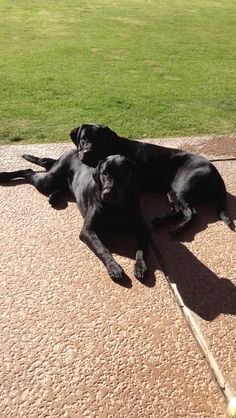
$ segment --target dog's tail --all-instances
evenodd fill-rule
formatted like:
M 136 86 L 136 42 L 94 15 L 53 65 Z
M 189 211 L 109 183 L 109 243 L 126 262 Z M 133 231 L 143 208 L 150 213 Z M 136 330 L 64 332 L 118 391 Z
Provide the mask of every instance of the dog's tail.
M 56 161 L 55 159 L 49 158 L 41 158 L 31 155 L 27 154 L 23 154 L 22 157 L 23 158 L 28 161 L 32 163 L 42 167 L 46 169 L 46 171 L 50 170 L 50 169 Z
M 217 213 L 219 217 L 231 230 L 235 231 L 235 226 L 234 222 L 230 217 L 227 212 L 227 194 L 225 184 L 222 178 L 217 169 L 213 166 L 215 171 L 216 177 L 217 186 L 216 189 L 216 205 Z

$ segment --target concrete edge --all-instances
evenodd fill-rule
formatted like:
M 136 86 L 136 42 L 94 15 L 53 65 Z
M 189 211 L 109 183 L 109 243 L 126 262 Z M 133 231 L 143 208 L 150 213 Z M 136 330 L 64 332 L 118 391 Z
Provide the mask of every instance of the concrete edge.
M 202 333 L 199 325 L 191 310 L 185 305 L 175 283 L 172 283 L 169 278 L 163 257 L 154 240 L 151 241 L 151 246 L 163 272 L 165 278 L 171 290 L 176 302 L 177 307 L 183 316 L 186 322 L 188 328 L 196 341 L 198 346 L 200 350 L 204 356 L 211 371 L 219 387 L 227 402 L 229 402 L 232 398 L 236 396 L 231 386 L 225 377 L 213 355 L 208 347 L 207 343 Z

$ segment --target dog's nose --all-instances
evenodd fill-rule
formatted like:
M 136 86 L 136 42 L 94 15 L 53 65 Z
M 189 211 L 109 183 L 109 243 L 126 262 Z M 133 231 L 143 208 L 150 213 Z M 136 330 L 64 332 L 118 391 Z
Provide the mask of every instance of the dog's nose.
M 83 151 L 84 154 L 88 154 L 91 153 L 91 148 L 85 148 Z
M 88 162 L 92 153 L 91 150 L 86 149 L 82 151 L 79 151 L 79 157 L 82 161 L 86 162 L 87 160 Z
M 103 201 L 108 202 L 110 202 L 114 200 L 114 194 L 112 190 L 110 189 L 106 189 L 102 191 L 102 195 L 101 196 Z
M 85 158 L 89 158 L 90 157 L 92 153 L 90 149 L 86 149 L 82 151 L 83 157 Z

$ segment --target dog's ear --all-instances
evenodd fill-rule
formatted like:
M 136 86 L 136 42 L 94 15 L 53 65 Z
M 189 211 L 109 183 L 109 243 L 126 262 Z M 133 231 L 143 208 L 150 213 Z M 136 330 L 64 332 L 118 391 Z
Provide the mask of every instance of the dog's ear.
M 95 182 L 99 187 L 99 189 L 101 188 L 100 173 L 100 166 L 101 168 L 102 161 L 100 161 L 97 166 L 94 170 L 92 175 Z
M 80 125 L 80 126 L 73 129 L 72 130 L 70 133 L 70 137 L 78 149 L 78 147 L 80 139 L 80 135 L 82 130 L 84 126 L 84 124 Z
M 77 128 L 72 129 L 70 133 L 70 137 L 72 141 L 76 144 L 77 138 L 77 134 L 80 127 L 75 127 Z
M 102 126 L 103 128 L 103 133 L 102 131 L 103 136 L 105 133 L 105 136 L 109 139 L 117 139 L 118 135 L 117 137 L 117 134 L 108 127 L 106 126 Z

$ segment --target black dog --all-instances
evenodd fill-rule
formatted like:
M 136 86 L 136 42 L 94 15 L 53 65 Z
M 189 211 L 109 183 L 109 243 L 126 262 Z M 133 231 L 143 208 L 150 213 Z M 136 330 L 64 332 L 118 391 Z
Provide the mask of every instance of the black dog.
M 104 158 L 109 155 L 120 154 L 135 161 L 138 165 L 140 173 L 140 181 L 139 188 L 141 191 L 166 193 L 172 209 L 171 213 L 160 216 L 153 220 L 153 226 L 159 226 L 183 216 L 180 224 L 169 231 L 174 235 L 177 234 L 188 226 L 196 213 L 196 211 L 193 205 L 210 201 L 215 201 L 218 215 L 230 229 L 235 230 L 234 223 L 227 214 L 226 205 L 226 188 L 223 180 L 216 168 L 209 160 L 200 156 L 180 150 L 136 141 L 120 137 L 114 132 L 107 127 L 101 125 L 89 124 L 84 124 L 71 131 L 70 136 L 78 149 L 79 157 L 84 163 L 92 166 L 96 166 L 99 160 Z
M 141 281 L 147 272 L 145 257 L 150 237 L 149 230 L 140 212 L 135 176 L 135 164 L 125 157 L 118 155 L 111 156 L 100 162 L 96 168 L 91 168 L 80 161 L 77 151 L 73 150 L 65 153 L 57 160 L 36 157 L 29 155 L 23 155 L 23 158 L 50 170 L 42 176 L 29 169 L 0 173 L 0 183 L 21 177 L 36 187 L 38 191 L 49 196 L 49 202 L 54 205 L 68 186 L 75 198 L 84 219 L 84 224 L 79 237 L 100 259 L 106 267 L 111 278 L 116 281 L 125 278 L 124 272 L 120 265 L 116 262 L 109 251 L 103 244 L 97 234 L 105 229 L 125 228 L 132 227 L 137 234 L 138 246 L 134 270 L 134 275 Z

